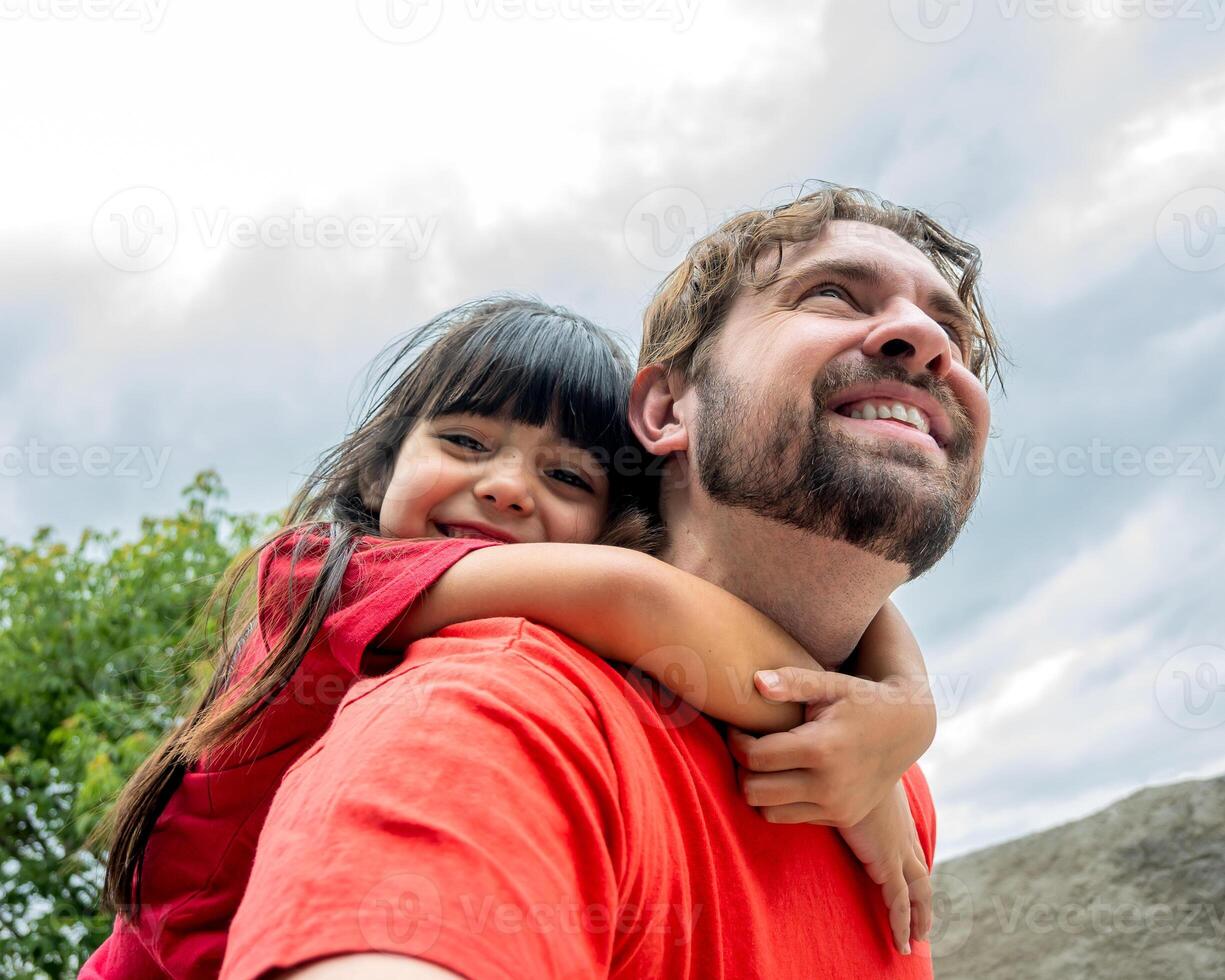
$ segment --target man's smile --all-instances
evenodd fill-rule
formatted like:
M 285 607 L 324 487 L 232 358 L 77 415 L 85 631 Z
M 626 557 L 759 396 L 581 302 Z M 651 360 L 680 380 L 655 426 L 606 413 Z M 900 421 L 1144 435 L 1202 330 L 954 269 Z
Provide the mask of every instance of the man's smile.
M 947 446 L 953 434 L 952 424 L 945 409 L 934 396 L 916 386 L 897 381 L 881 380 L 855 385 L 838 392 L 829 398 L 828 405 L 833 412 L 843 418 L 867 422 L 884 421 L 893 423 L 881 426 L 871 425 L 870 429 L 886 435 L 895 435 L 901 430 L 925 436 L 918 444 L 941 449 Z
M 840 407 L 838 413 L 854 419 L 883 420 L 892 419 L 911 426 L 926 434 L 930 434 L 930 422 L 927 415 L 912 405 L 907 405 L 899 401 L 883 401 L 876 399 L 864 399 Z
M 916 426 L 909 418 L 894 418 L 890 416 L 867 418 L 862 412 L 858 415 L 843 414 L 841 410 L 824 413 L 837 420 L 835 424 L 848 428 L 851 432 L 870 434 L 904 441 L 920 447 L 934 454 L 945 455 L 944 450 L 929 433 Z

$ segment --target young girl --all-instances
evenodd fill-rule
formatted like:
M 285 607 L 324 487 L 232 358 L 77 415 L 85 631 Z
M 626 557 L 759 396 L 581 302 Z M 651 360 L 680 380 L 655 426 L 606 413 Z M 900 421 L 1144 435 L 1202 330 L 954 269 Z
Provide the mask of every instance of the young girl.
M 323 732 L 353 681 L 395 667 L 410 642 L 455 622 L 518 615 L 563 631 L 601 656 L 655 678 L 715 718 L 755 731 L 786 731 L 803 722 L 804 705 L 766 701 L 753 687 L 754 670 L 788 665 L 819 669 L 801 647 L 756 609 L 713 585 L 648 556 L 659 535 L 648 508 L 651 484 L 624 415 L 632 363 L 609 335 L 581 317 L 529 300 L 495 298 L 451 309 L 415 332 L 373 384 L 370 407 L 351 434 L 324 456 L 287 511 L 285 526 L 234 564 L 212 597 L 222 610 L 217 668 L 202 701 L 133 776 L 114 809 L 104 898 L 118 912 L 113 933 L 84 966 L 80 977 L 205 977 L 219 972 L 230 923 L 249 878 L 259 833 L 283 774 Z M 864 742 L 892 762 L 890 781 L 870 791 L 876 806 L 856 827 L 839 828 L 886 892 L 896 944 L 902 949 L 914 923 L 916 936 L 927 929 L 926 899 L 906 890 L 928 872 L 896 779 L 928 746 L 935 712 L 897 705 L 886 728 L 864 722 Z M 860 669 L 875 679 L 923 672 L 922 659 L 897 611 L 888 604 L 860 643 Z M 232 598 L 254 567 L 255 581 L 231 613 Z M 247 627 L 235 644 L 228 633 L 235 618 Z

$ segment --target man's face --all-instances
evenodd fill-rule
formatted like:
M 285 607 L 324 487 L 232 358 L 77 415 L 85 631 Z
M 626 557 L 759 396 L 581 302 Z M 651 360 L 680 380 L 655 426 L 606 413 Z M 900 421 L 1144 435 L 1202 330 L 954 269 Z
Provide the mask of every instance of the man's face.
M 785 246 L 778 281 L 760 292 L 744 287 L 732 304 L 704 371 L 695 380 L 696 407 L 691 446 L 700 483 L 712 499 L 824 537 L 839 539 L 909 567 L 912 579 L 927 570 L 949 549 L 968 516 L 979 489 L 990 409 L 984 387 L 965 364 L 971 324 L 957 322 L 957 295 L 923 254 L 889 230 L 863 222 L 833 221 L 813 241 Z

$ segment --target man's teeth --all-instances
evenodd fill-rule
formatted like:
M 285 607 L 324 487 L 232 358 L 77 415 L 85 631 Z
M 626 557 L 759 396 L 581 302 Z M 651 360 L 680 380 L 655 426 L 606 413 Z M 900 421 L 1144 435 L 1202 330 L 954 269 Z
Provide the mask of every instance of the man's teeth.
M 872 401 L 862 401 L 854 404 L 849 413 L 850 418 L 868 420 L 891 419 L 909 424 L 925 434 L 930 434 L 930 425 L 926 417 L 915 407 L 905 405 L 900 402 Z

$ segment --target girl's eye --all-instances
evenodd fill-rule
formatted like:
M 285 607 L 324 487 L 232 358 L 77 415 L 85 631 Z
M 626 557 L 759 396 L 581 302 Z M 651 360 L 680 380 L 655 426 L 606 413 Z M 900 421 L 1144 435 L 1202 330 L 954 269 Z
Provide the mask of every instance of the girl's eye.
M 547 472 L 550 477 L 564 483 L 584 490 L 589 493 L 594 493 L 593 487 L 583 478 L 575 472 L 566 470 L 551 470 Z
M 455 433 L 450 434 L 443 434 L 440 438 L 462 448 L 478 452 L 482 452 L 487 451 L 486 447 L 475 439 L 467 435 Z

